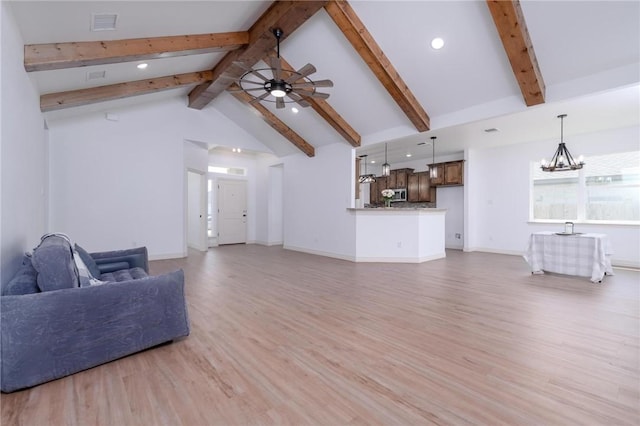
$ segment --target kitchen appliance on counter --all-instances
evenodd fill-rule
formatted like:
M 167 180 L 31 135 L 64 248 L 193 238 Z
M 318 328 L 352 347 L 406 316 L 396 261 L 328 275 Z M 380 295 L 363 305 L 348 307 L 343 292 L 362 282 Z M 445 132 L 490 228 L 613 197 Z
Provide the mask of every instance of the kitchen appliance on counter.
M 396 188 L 398 189 L 393 189 L 394 193 L 394 195 L 392 199 L 391 198 L 391 202 L 401 202 L 399 201 L 406 202 L 407 200 L 407 189 L 405 188 Z

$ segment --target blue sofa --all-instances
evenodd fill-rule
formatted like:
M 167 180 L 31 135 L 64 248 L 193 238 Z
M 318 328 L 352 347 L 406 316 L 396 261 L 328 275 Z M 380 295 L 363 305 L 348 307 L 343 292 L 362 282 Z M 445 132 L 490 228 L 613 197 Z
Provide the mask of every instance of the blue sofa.
M 190 329 L 184 293 L 184 274 L 182 270 L 150 277 L 146 247 L 132 249 L 89 254 L 63 237 L 52 235 L 44 239 L 31 256 L 25 255 L 22 266 L 17 274 L 2 290 L 0 313 L 0 390 L 10 392 L 60 378 L 187 335 Z M 90 272 L 91 283 L 83 277 L 83 264 Z

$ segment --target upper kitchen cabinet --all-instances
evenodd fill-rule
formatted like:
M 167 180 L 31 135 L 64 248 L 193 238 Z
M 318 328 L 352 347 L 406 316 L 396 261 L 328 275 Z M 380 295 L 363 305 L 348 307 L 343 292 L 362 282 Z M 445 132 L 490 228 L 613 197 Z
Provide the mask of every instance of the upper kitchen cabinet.
M 463 165 L 463 161 L 456 161 L 454 162 L 448 162 L 444 164 L 444 185 L 463 185 L 463 172 L 464 168 Z
M 405 169 L 400 169 L 394 170 L 396 173 L 396 179 L 395 184 L 397 185 L 393 188 L 407 188 L 408 184 L 408 176 L 413 173 L 413 169 L 407 168 L 403 168 Z
M 436 186 L 445 186 L 464 185 L 464 160 L 458 160 L 460 161 L 455 161 L 443 163 L 439 163 L 432 166 L 437 168 L 437 177 L 431 179 L 431 185 Z

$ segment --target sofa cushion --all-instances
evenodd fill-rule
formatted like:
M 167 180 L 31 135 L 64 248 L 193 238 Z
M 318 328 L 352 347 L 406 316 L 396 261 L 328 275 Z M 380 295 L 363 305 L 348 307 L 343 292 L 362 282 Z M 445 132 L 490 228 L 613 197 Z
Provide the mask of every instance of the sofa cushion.
M 79 283 L 80 287 L 87 287 L 93 285 L 97 285 L 104 284 L 104 282 L 100 280 L 95 278 L 84 263 L 81 257 L 76 250 L 73 256 L 77 271 L 78 271 Z
M 37 284 L 41 291 L 49 291 L 62 289 L 79 287 L 79 279 L 78 274 L 73 257 L 73 251 L 69 240 L 65 237 L 53 234 L 44 236 L 39 246 L 35 248 L 32 257 L 32 262 L 34 267 L 38 274 L 37 279 Z
M 101 274 L 99 269 L 95 261 L 87 251 L 83 248 L 77 244 L 75 244 L 75 250 L 79 255 L 83 262 L 86 266 L 91 274 L 94 278 L 99 279 Z
M 100 276 L 102 281 L 117 282 L 127 281 L 137 279 L 144 278 L 148 276 L 144 269 L 139 267 L 135 267 L 135 268 L 120 270 L 112 272 L 104 273 Z
M 30 255 L 25 254 L 22 264 L 15 276 L 7 284 L 4 288 L 2 295 L 21 295 L 41 292 L 37 284 L 37 273 L 32 264 Z

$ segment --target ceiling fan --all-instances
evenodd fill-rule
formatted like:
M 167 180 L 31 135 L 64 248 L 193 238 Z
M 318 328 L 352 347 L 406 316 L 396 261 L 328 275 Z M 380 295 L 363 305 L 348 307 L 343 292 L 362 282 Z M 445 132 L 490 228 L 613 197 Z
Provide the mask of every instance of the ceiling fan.
M 280 109 L 285 107 L 285 103 L 296 103 L 303 107 L 311 106 L 307 99 L 314 98 L 327 99 L 330 94 L 317 92 L 316 89 L 320 87 L 333 87 L 333 82 L 329 79 L 314 81 L 307 76 L 316 72 L 316 68 L 309 63 L 296 71 L 283 68 L 279 48 L 280 39 L 284 32 L 279 28 L 272 30 L 277 42 L 276 56 L 271 56 L 265 59 L 270 68 L 263 68 L 253 69 L 239 62 L 233 63 L 246 70 L 237 81 L 240 90 L 244 91 L 254 99 L 250 102 L 258 102 L 263 100 L 276 103 L 276 108 Z M 262 72 L 271 71 L 272 78 L 266 77 Z

